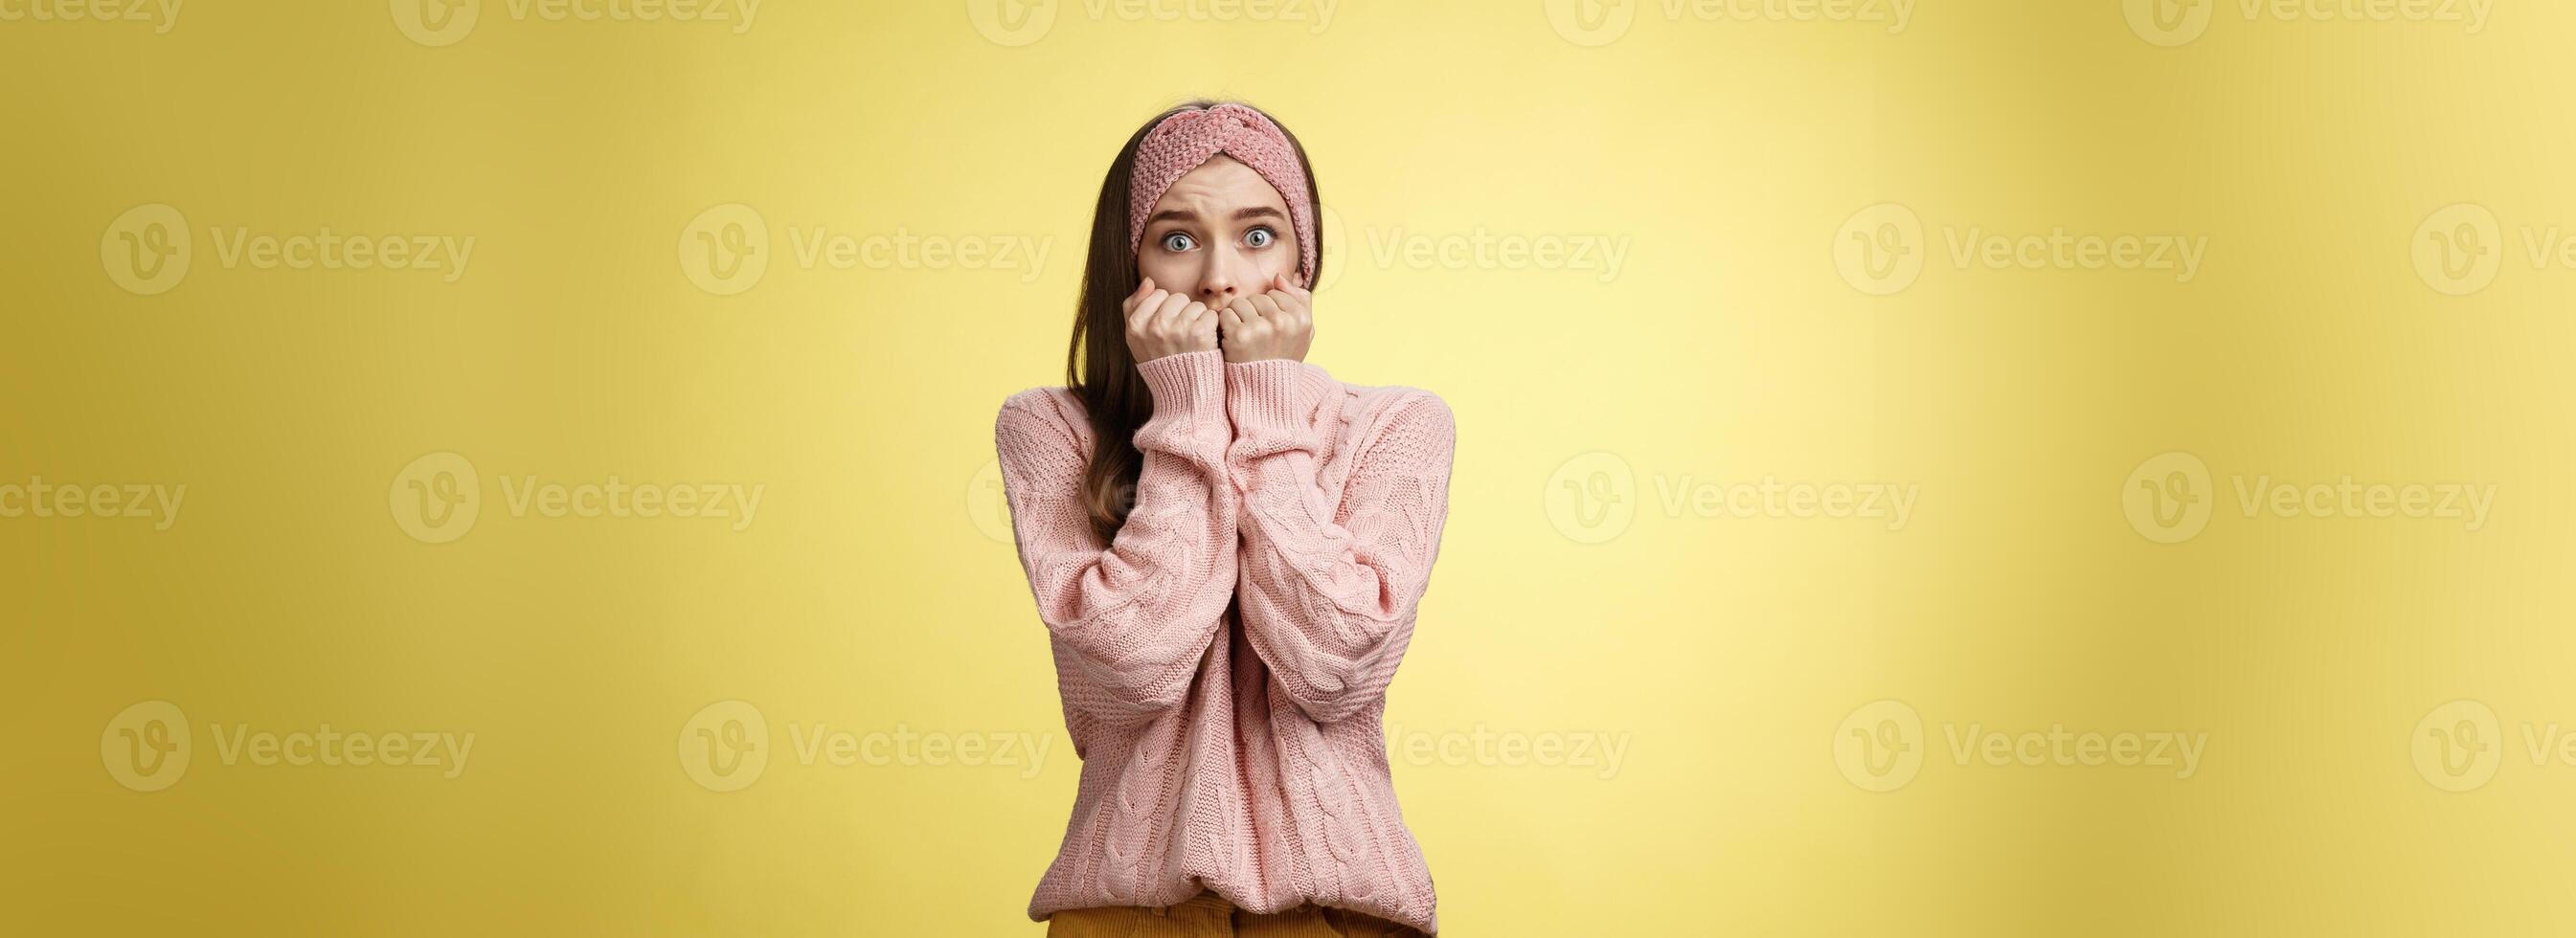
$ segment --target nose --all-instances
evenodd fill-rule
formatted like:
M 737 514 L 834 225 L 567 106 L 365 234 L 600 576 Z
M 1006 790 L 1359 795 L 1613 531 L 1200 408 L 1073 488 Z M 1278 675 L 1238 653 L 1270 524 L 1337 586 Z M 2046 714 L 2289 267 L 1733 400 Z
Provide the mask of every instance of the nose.
M 1208 251 L 1208 267 L 1200 283 L 1200 301 L 1213 308 L 1223 307 L 1239 295 L 1245 278 L 1250 274 L 1249 260 L 1232 251 L 1220 248 Z

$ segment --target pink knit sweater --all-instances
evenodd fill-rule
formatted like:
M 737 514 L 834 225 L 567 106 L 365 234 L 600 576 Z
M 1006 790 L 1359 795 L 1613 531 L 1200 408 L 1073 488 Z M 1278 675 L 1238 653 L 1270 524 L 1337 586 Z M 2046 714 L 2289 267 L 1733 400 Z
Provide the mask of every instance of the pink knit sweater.
M 1107 545 L 1090 530 L 1078 491 L 1093 445 L 1082 401 L 1063 387 L 1036 387 L 1010 396 L 997 416 L 996 443 L 1019 555 L 1050 638 L 1066 724 L 1083 768 L 1066 835 L 1027 909 L 1034 921 L 1066 908 L 1174 905 L 1207 888 L 1253 913 L 1280 912 L 1310 900 L 1437 932 L 1433 880 L 1395 802 L 1381 728 L 1385 692 L 1408 645 L 1443 527 L 1454 437 L 1453 416 L 1441 398 L 1419 388 L 1344 386 L 1318 367 L 1287 359 L 1227 364 L 1216 350 L 1155 358 L 1138 366 L 1155 408 L 1133 437 L 1144 458 L 1132 513 Z

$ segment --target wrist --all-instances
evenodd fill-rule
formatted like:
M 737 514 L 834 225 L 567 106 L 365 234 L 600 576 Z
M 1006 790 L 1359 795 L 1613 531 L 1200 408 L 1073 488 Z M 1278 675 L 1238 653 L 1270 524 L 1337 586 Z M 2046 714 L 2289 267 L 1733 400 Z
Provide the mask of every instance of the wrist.
M 1215 350 L 1171 354 L 1139 363 L 1136 367 L 1152 398 L 1153 408 L 1146 427 L 1138 428 L 1140 437 L 1148 428 L 1177 430 L 1187 434 L 1223 433 L 1226 421 L 1224 364 Z
M 1228 363 L 1224 366 L 1225 406 L 1238 433 L 1296 433 L 1310 431 L 1314 412 L 1325 399 L 1334 382 L 1321 369 L 1291 358 L 1271 358 Z

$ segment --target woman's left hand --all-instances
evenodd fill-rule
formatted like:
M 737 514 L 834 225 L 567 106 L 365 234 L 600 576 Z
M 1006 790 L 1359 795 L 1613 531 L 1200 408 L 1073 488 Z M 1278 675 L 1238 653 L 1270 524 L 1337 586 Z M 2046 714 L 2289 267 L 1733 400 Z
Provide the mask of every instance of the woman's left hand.
M 1311 347 L 1313 329 L 1310 292 L 1296 285 L 1288 274 L 1275 275 L 1267 292 L 1237 297 L 1219 311 L 1222 357 L 1229 364 L 1271 359 L 1290 359 L 1302 362 Z

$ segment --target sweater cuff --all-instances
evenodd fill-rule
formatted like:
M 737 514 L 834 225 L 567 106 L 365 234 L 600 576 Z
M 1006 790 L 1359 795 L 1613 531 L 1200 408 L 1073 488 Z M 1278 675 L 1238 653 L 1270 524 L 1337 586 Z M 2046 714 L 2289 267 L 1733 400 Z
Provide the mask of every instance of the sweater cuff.
M 1224 365 L 1226 407 L 1238 436 L 1303 436 L 1313 434 L 1312 417 L 1318 406 L 1323 403 L 1332 381 L 1320 368 L 1292 359 L 1264 359 Z
M 1162 356 L 1139 364 L 1137 368 L 1153 399 L 1154 417 L 1172 416 L 1196 418 L 1193 423 L 1203 422 L 1204 418 L 1222 415 L 1225 386 L 1221 351 L 1207 350 Z

